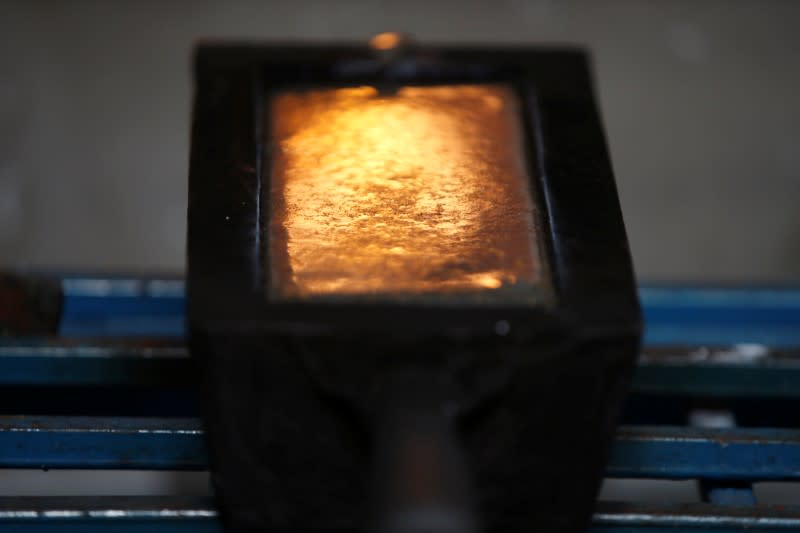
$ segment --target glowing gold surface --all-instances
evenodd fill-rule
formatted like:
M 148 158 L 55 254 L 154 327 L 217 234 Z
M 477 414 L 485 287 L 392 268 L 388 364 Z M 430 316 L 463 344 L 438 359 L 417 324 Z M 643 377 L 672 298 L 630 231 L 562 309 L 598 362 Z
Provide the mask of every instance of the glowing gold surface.
M 272 176 L 270 234 L 271 291 L 279 297 L 392 295 L 397 298 L 443 293 L 485 296 L 494 292 L 506 299 L 520 294 L 526 298 L 543 277 L 534 228 L 533 209 L 522 154 L 517 102 L 511 89 L 497 85 L 406 87 L 391 95 L 381 95 L 372 87 L 286 92 L 274 96 L 271 103 Z

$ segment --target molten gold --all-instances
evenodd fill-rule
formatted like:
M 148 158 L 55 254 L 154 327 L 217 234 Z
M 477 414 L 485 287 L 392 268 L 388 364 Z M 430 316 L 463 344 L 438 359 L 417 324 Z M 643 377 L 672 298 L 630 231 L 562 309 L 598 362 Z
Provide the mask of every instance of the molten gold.
M 390 95 L 381 95 L 372 87 L 286 92 L 273 97 L 270 108 L 272 153 L 270 239 L 271 291 L 278 297 L 390 295 L 395 298 L 425 297 L 442 293 L 470 295 L 485 300 L 488 292 L 505 300 L 531 300 L 531 290 L 542 280 L 542 268 L 537 246 L 532 201 L 523 159 L 518 104 L 511 89 L 498 85 L 455 85 L 426 87 L 405 87 Z

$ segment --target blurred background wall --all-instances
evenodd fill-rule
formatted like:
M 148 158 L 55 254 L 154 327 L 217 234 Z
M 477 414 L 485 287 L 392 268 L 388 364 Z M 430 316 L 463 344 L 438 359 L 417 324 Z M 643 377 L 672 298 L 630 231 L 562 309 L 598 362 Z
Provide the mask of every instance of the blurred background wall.
M 642 278 L 783 280 L 800 278 L 800 67 L 796 56 L 800 48 L 800 2 L 780 1 L 463 1 L 165 1 L 0 1 L 0 265 L 126 270 L 183 268 L 191 86 L 189 61 L 192 44 L 202 37 L 317 40 L 362 39 L 387 28 L 410 32 L 423 42 L 534 43 L 581 43 L 593 51 L 598 90 L 637 269 Z

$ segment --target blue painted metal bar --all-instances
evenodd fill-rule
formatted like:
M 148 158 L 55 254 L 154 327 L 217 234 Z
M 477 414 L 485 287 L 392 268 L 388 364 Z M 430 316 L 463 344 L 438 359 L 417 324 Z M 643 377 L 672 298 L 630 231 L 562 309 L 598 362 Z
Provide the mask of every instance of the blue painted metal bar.
M 703 504 L 661 505 L 613 502 L 598 502 L 593 518 L 591 531 L 609 533 L 635 532 L 648 533 L 673 533 L 677 531 L 690 531 L 694 533 L 710 533 L 796 531 L 800 528 L 800 507 L 784 506 L 762 506 L 732 507 Z
M 800 339 L 800 287 L 753 287 L 747 288 L 713 287 L 641 286 L 639 292 L 646 323 L 645 342 L 652 345 L 694 345 L 705 344 L 728 345 L 744 343 L 755 343 L 776 347 L 798 346 Z
M 47 339 L 5 340 L 0 339 L 0 385 L 44 386 L 119 385 L 141 386 L 156 385 L 188 385 L 189 353 L 182 344 L 154 342 L 115 344 L 63 342 Z
M 634 376 L 633 392 L 641 394 L 676 395 L 682 396 L 744 398 L 748 397 L 779 398 L 800 397 L 800 350 L 786 351 L 774 351 L 762 345 L 739 345 L 718 349 L 703 347 L 677 349 L 645 347 Z
M 634 393 L 731 397 L 800 397 L 800 287 L 727 288 L 643 286 L 639 289 L 647 325 L 644 352 L 634 379 Z M 674 531 L 716 532 L 800 530 L 800 508 L 758 506 L 746 483 L 759 480 L 800 480 L 800 431 L 757 429 L 710 429 L 675 427 L 622 427 L 619 432 L 608 469 L 609 477 L 680 479 L 702 479 L 707 504 L 674 507 L 599 503 L 592 531 L 612 533 Z M 185 332 L 183 281 L 179 279 L 65 277 L 65 301 L 59 339 L 0 339 L 0 385 L 186 385 L 187 354 L 182 342 Z M 206 456 L 200 423 L 195 419 L 0 417 L 0 468 L 206 469 Z M 222 532 L 210 502 L 163 499 L 123 499 L 95 498 L 70 501 L 0 498 L 0 528 L 4 531 L 184 531 Z M 111 338 L 128 338 L 123 345 Z
M 195 419 L 158 419 L 82 417 L 42 417 L 0 416 L 0 468 L 55 468 L 201 470 L 206 468 L 206 449 L 200 422 Z
M 651 345 L 727 345 L 754 343 L 777 347 L 800 347 L 800 287 L 771 287 L 731 288 L 642 286 L 639 291 L 646 321 L 645 343 Z M 176 279 L 148 279 L 66 278 L 63 282 L 65 302 L 60 334 L 68 337 L 131 336 L 156 336 L 179 338 L 185 334 L 183 281 Z
M 211 500 L 207 498 L 165 497 L 126 497 L 92 496 L 88 497 L 0 497 L 0 530 L 6 532 L 33 533 L 43 532 L 74 533 L 110 531 L 128 533 L 220 533 L 225 530 L 218 521 L 218 514 Z
M 116 278 L 65 278 L 62 282 L 64 301 L 59 335 L 67 337 L 150 337 L 183 338 L 185 334 L 185 302 L 183 281 L 178 279 Z
M 756 498 L 752 483 L 747 481 L 729 480 L 713 480 L 705 479 L 699 481 L 699 487 L 703 501 L 722 506 L 751 506 L 756 505 Z
M 0 385 L 40 386 L 119 385 L 141 386 L 154 385 L 190 385 L 188 351 L 180 341 L 146 340 L 119 342 L 87 342 L 59 339 L 0 339 Z M 762 346 L 741 346 L 716 350 L 706 348 L 686 349 L 665 349 L 645 348 L 633 381 L 633 393 L 690 396 L 800 398 L 800 350 L 793 353 L 772 352 Z
M 800 397 L 800 370 L 793 367 L 723 366 L 689 365 L 682 367 L 645 364 L 638 367 L 635 373 L 632 389 L 633 393 L 682 396 L 723 397 L 745 398 L 749 397 L 796 398 Z
M 219 523 L 218 514 L 212 502 L 206 498 L 166 497 L 82 497 L 36 498 L 0 497 L 0 529 L 17 533 L 107 531 L 139 533 L 193 532 L 202 533 L 221 533 L 224 529 Z M 598 502 L 590 531 L 598 533 L 649 533 L 674 532 L 678 528 L 696 533 L 713 533 L 795 531 L 800 529 L 800 507 L 780 506 L 758 506 L 743 508 L 723 507 L 705 504 L 679 505 L 661 505 L 609 502 Z
M 194 419 L 88 418 L 53 417 L 0 417 L 0 468 L 83 468 L 201 470 L 207 468 L 203 434 L 200 422 Z M 800 431 L 757 429 L 741 429 L 721 430 L 678 427 L 637 427 L 620 428 L 606 475 L 613 477 L 631 478 L 773 480 L 800 479 Z
M 620 427 L 609 464 L 608 473 L 609 477 L 636 478 L 767 480 L 800 479 L 800 430 L 789 430 L 741 428 L 721 429 L 685 427 L 635 427 Z
M 704 500 L 716 505 L 727 506 L 751 506 L 756 504 L 756 499 L 752 488 L 719 486 L 708 490 L 704 498 Z
M 154 380 L 160 381 L 170 366 L 184 367 L 188 361 L 188 352 L 182 344 L 166 344 L 157 340 L 152 341 L 116 343 L 86 342 L 57 339 L 37 338 L 28 339 L 0 338 L 0 385 L 47 385 L 51 386 L 76 385 L 145 385 Z

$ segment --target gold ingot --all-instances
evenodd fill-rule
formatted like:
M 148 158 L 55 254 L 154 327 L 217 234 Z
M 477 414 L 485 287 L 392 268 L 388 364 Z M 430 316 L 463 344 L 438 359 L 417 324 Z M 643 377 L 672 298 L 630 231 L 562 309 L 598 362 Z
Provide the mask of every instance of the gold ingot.
M 503 85 L 452 85 L 448 86 L 403 87 L 391 95 L 382 95 L 374 87 L 362 87 L 284 92 L 272 96 L 270 110 L 271 179 L 269 237 L 269 284 L 271 296 L 280 299 L 339 297 L 450 302 L 457 298 L 489 302 L 538 303 L 544 274 L 534 207 L 523 153 L 519 106 L 513 90 Z

